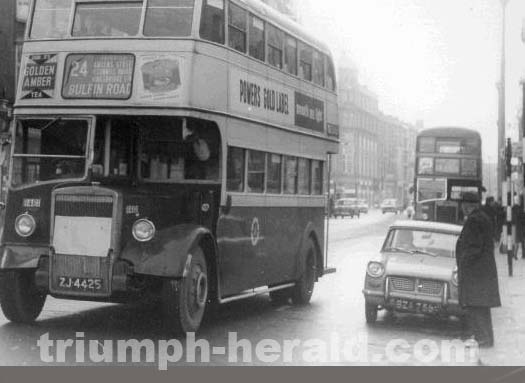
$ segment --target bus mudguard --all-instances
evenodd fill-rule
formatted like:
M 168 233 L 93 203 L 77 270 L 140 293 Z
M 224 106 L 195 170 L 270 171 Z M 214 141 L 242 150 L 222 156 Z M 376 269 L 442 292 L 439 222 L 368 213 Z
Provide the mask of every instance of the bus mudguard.
M 0 246 L 0 271 L 4 270 L 25 269 L 36 269 L 38 265 L 41 256 L 49 254 L 49 248 L 47 247 L 12 246 L 8 245 Z
M 184 224 L 159 230 L 151 241 L 145 243 L 141 243 L 133 240 L 124 248 L 120 258 L 134 264 L 134 272 L 137 274 L 162 277 L 177 278 L 183 277 L 185 266 L 188 261 L 188 256 L 192 248 L 203 241 L 208 244 L 208 249 L 203 249 L 205 252 L 213 249 L 209 249 L 210 240 L 214 242 L 212 234 L 209 229 L 198 225 Z

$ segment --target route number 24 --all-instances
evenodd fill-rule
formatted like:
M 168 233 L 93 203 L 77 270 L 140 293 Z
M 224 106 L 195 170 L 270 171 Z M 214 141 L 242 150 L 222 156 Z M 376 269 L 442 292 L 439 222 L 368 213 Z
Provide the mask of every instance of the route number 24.
M 71 77 L 87 77 L 88 73 L 87 61 L 83 60 L 79 60 L 81 61 L 74 61 L 72 62 L 72 66 L 70 74 Z

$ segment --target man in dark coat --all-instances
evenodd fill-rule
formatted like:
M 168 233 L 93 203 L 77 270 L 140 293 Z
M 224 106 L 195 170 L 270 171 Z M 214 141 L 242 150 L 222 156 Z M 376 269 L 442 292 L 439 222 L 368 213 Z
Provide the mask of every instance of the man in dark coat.
M 487 204 L 471 212 L 467 220 L 456 245 L 456 258 L 458 270 L 459 302 L 466 312 L 466 324 L 468 337 L 473 337 L 480 346 L 492 347 L 494 342 L 491 314 L 491 308 L 501 306 L 496 264 L 494 254 L 494 216 L 496 212 L 492 204 Z

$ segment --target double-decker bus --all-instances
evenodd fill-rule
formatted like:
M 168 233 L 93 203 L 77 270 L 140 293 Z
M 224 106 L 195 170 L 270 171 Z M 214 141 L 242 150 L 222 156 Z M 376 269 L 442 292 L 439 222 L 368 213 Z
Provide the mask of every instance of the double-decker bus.
M 480 134 L 473 130 L 462 128 L 445 127 L 425 130 L 418 134 L 416 151 L 415 188 L 415 219 L 462 224 L 472 210 L 480 204 L 483 190 L 482 181 L 482 144 Z
M 58 298 L 115 302 L 159 298 L 166 327 L 179 332 L 197 331 L 210 301 L 225 303 L 269 291 L 273 300 L 304 304 L 310 301 L 315 282 L 327 272 L 324 210 L 330 155 L 337 153 L 339 137 L 335 72 L 329 49 L 290 20 L 256 0 L 33 0 L 26 34 L 12 130 L 12 146 L 5 225 L 1 241 L 0 276 L 0 302 L 5 316 L 13 322 L 31 322 L 37 318 L 48 294 Z

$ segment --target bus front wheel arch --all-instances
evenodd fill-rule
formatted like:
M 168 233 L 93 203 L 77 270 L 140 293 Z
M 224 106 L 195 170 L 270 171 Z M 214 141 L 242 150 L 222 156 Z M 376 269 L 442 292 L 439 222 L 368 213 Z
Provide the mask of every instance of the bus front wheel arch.
M 162 288 L 162 317 L 165 328 L 171 333 L 178 335 L 184 335 L 189 332 L 196 332 L 200 327 L 206 310 L 210 288 L 209 269 L 205 254 L 201 246 L 196 244 L 192 249 L 188 257 L 185 273 L 182 278 L 172 279 L 165 279 Z

